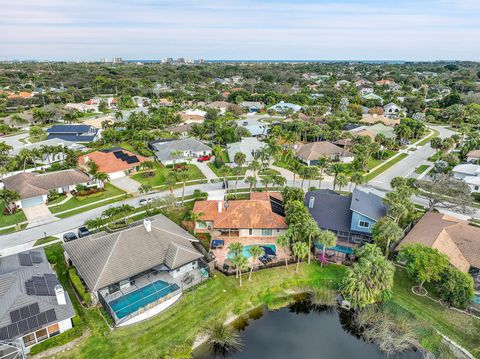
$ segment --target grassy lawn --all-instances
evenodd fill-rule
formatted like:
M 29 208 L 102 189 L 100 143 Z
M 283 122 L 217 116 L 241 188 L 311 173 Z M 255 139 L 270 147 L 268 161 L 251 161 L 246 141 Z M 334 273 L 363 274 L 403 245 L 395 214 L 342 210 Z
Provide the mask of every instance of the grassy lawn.
M 105 191 L 93 194 L 88 196 L 82 197 L 74 197 L 62 204 L 53 206 L 49 208 L 52 213 L 57 213 L 61 212 L 81 206 L 89 205 L 99 201 L 120 195 L 125 194 L 126 192 L 106 182 L 105 187 L 104 186 Z M 78 210 L 86 211 L 85 207 Z M 120 197 L 114 200 L 117 201 L 123 198 Z M 106 202 L 102 202 L 101 206 L 107 203 Z M 92 209 L 89 206 L 88 209 Z
M 420 174 L 424 173 L 430 166 L 425 164 L 420 166 L 415 169 L 415 173 Z
M 417 143 L 417 146 L 423 146 L 429 143 L 434 138 L 439 136 L 439 131 L 435 130 L 432 129 L 433 135 L 427 135 L 424 139 Z
M 53 244 L 46 249 L 50 261 L 54 263 L 61 282 L 72 298 L 77 313 L 82 320 L 77 319 L 75 328 L 35 347 L 34 353 L 66 342 L 80 335 L 87 326 L 92 334 L 83 342 L 70 351 L 60 353 L 55 357 L 64 358 L 163 358 L 168 350 L 183 344 L 192 344 L 196 334 L 201 333 L 210 322 L 218 320 L 223 321 L 235 315 L 240 315 L 253 308 L 266 304 L 271 309 L 282 307 L 292 300 L 291 293 L 310 287 L 319 287 L 324 286 L 336 288 L 346 272 L 346 267 L 332 265 L 322 268 L 316 263 L 301 265 L 299 273 L 294 272 L 294 266 L 274 268 L 253 273 L 252 281 L 244 280 L 244 286 L 240 288 L 234 276 L 228 277 L 216 272 L 214 277 L 191 291 L 186 292 L 174 306 L 147 321 L 131 326 L 109 331 L 97 308 L 84 309 L 79 305 L 69 284 L 60 244 Z M 440 340 L 433 329 L 435 328 L 471 351 L 474 356 L 480 354 L 480 321 L 454 311 L 446 309 L 427 298 L 416 296 L 410 290 L 413 284 L 403 269 L 397 269 L 392 300 L 389 304 L 391 310 L 410 316 L 419 340 L 427 349 L 435 350 Z M 179 220 L 186 214 L 179 212 Z
M 403 269 L 397 268 L 396 270 L 393 295 L 393 301 L 411 313 L 417 318 L 428 323 L 439 331 L 470 351 L 475 356 L 480 356 L 480 320 L 475 319 L 453 310 L 449 310 L 433 301 L 427 298 L 411 294 L 411 288 L 413 284 Z
M 16 227 L 11 227 L 0 231 L 0 235 L 12 233 L 17 231 Z M 25 223 L 19 226 L 21 227 L 17 230 L 19 231 L 25 229 L 27 227 L 27 223 Z
M 195 336 L 210 322 L 217 320 L 224 320 L 233 315 L 241 314 L 260 305 L 267 305 L 272 308 L 277 308 L 286 304 L 291 290 L 296 290 L 310 286 L 333 286 L 343 275 L 345 271 L 343 267 L 332 265 L 322 268 L 317 264 L 311 266 L 301 265 L 299 273 L 295 273 L 294 267 L 290 266 L 287 270 L 283 267 L 254 273 L 251 282 L 245 281 L 244 287 L 240 288 L 235 277 L 227 277 L 219 273 L 212 279 L 202 284 L 194 290 L 184 294 L 177 304 L 166 311 L 146 321 L 133 326 L 117 329 L 110 333 L 106 333 L 100 328 L 105 326 L 102 320 L 96 316 L 94 322 L 90 321 L 89 325 L 95 325 L 92 335 L 81 345 L 68 352 L 61 353 L 56 357 L 75 358 L 163 358 L 167 350 L 185 343 L 192 344 Z M 95 309 L 84 310 L 81 316 L 89 313 L 92 320 L 95 316 L 91 314 Z
M 0 212 L 0 228 L 3 227 L 16 224 L 27 220 L 23 212 L 23 211 L 20 210 L 15 213 L 10 215 L 6 215 L 2 212 L 4 207 L 3 202 L 0 202 L 0 208 L 2 209 Z
M 219 168 L 216 167 L 213 163 L 214 162 L 210 162 L 207 164 L 212 171 L 219 177 L 223 177 L 225 174 L 228 178 L 229 177 L 235 176 L 237 174 L 234 169 L 228 166 L 223 166 Z M 243 178 L 247 170 L 247 168 L 246 167 L 242 167 L 239 171 L 240 177 L 238 178 Z
M 269 169 L 259 171 L 258 174 L 258 175 L 263 176 L 267 175 L 274 176 L 272 175 L 277 175 L 281 174 L 276 170 L 272 169 L 269 168 Z
M 34 244 L 34 247 L 37 246 L 48 243 L 59 239 L 56 237 L 51 236 L 47 236 L 47 237 L 36 240 Z
M 392 160 L 391 160 L 375 170 L 366 175 L 365 174 L 365 179 L 367 182 L 371 180 L 387 170 L 403 159 L 409 155 L 405 153 L 401 153 L 401 154 Z
M 166 167 L 156 162 L 155 161 L 154 168 L 155 174 L 151 177 L 144 177 L 144 173 L 138 173 L 132 176 L 131 178 L 143 184 L 147 184 L 153 187 L 160 186 L 164 184 L 166 177 L 174 170 L 170 167 Z M 201 179 L 205 178 L 201 171 L 198 168 L 198 167 L 192 164 L 187 164 L 188 174 L 188 180 L 186 181 Z
M 441 159 L 442 155 L 442 153 L 440 152 L 438 152 L 436 153 L 430 157 L 429 156 L 428 161 L 433 162 L 435 162 Z

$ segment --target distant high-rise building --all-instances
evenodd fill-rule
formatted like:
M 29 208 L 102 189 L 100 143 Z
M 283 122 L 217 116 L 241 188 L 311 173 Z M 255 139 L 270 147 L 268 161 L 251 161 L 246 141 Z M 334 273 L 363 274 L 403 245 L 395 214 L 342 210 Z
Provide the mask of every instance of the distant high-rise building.
M 177 63 L 182 64 L 186 63 L 185 62 L 185 59 L 183 58 L 178 58 L 177 61 Z
M 166 63 L 169 64 L 173 63 L 173 58 L 166 58 L 162 60 L 162 63 Z
M 103 63 L 107 63 L 109 61 L 105 58 L 103 58 L 99 60 L 101 61 L 99 62 Z
M 112 62 L 115 63 L 122 63 L 123 61 L 122 57 L 114 57 Z

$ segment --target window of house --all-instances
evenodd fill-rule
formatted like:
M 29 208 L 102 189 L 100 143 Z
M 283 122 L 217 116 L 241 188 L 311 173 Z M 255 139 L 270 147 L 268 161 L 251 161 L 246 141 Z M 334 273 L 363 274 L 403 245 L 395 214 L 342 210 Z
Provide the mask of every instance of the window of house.
M 43 328 L 45 329 L 41 329 L 35 332 L 36 337 L 39 342 L 48 338 L 48 336 L 47 329 Z
M 261 233 L 263 237 L 264 236 L 271 236 L 272 234 L 272 229 L 262 229 Z
M 206 223 L 204 222 L 197 222 L 197 227 L 202 229 L 205 228 L 206 228 Z
M 56 335 L 60 333 L 59 324 L 57 323 L 48 327 L 48 332 L 50 336 L 52 336 Z
M 23 337 L 23 340 L 26 347 L 30 346 L 34 344 L 36 344 L 36 340 L 35 335 L 34 333 L 27 335 Z
M 253 229 L 249 229 L 249 235 L 251 236 L 253 233 Z
M 478 191 L 480 187 L 479 186 L 475 186 L 474 189 L 476 191 Z
M 360 220 L 358 223 L 358 226 L 362 228 L 368 228 L 370 227 L 370 223 L 368 221 L 364 221 Z

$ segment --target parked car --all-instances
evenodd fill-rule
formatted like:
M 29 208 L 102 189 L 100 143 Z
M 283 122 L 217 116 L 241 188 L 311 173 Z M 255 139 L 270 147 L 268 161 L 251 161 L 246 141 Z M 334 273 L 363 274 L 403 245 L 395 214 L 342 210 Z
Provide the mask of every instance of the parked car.
M 78 238 L 81 238 L 89 235 L 90 233 L 90 232 L 87 227 L 83 226 L 78 229 Z
M 64 234 L 63 237 L 64 242 L 72 241 L 77 239 L 78 238 L 76 234 L 72 232 L 68 232 Z
M 208 161 L 214 156 L 210 155 L 204 155 L 206 156 L 202 156 L 197 159 L 198 162 L 203 162 Z
M 153 198 L 148 198 L 146 199 L 141 199 L 139 200 L 139 204 L 140 206 L 144 206 L 148 204 L 146 203 L 151 203 L 153 200 Z

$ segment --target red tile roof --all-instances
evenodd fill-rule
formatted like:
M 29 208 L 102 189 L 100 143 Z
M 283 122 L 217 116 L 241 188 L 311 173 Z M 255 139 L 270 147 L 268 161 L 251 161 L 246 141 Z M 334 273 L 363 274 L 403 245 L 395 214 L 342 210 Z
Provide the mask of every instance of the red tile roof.
M 85 155 L 79 156 L 78 163 L 80 167 L 85 168 L 88 166 L 88 162 L 91 161 L 95 162 L 98 166 L 98 171 L 108 173 L 112 173 L 131 169 L 136 167 L 140 164 L 144 162 L 149 160 L 149 158 L 138 155 L 126 150 L 120 150 L 129 156 L 135 156 L 138 158 L 138 162 L 130 163 L 130 164 L 114 155 L 114 151 L 110 152 L 98 151 L 92 152 Z

